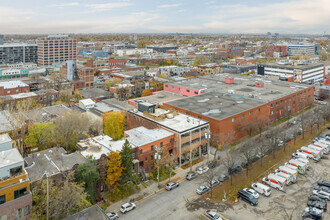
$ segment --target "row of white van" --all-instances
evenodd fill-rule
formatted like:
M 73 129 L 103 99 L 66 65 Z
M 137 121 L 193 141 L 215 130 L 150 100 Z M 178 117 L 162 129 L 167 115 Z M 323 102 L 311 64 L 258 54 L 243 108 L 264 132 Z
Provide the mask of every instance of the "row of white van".
M 285 192 L 287 185 L 293 184 L 297 181 L 298 173 L 304 175 L 309 168 L 310 164 L 309 160 L 310 158 L 318 161 L 323 157 L 323 154 L 329 154 L 330 146 L 330 141 L 324 139 L 320 139 L 312 144 L 311 144 L 306 147 L 304 146 L 299 150 L 293 154 L 293 158 L 287 162 L 282 166 L 275 170 L 275 172 L 270 174 L 262 179 L 262 182 L 274 188 Z M 262 184 L 257 185 L 261 188 L 253 187 L 256 191 L 267 196 L 269 196 L 271 192 L 269 189 L 265 188 L 266 186 Z

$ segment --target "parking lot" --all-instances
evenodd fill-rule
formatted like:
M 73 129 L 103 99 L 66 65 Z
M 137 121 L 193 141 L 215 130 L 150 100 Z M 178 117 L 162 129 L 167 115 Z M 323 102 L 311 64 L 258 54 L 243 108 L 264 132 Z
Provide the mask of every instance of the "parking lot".
M 307 205 L 308 196 L 312 194 L 313 187 L 317 185 L 317 181 L 324 179 L 329 180 L 330 172 L 329 165 L 330 167 L 330 156 L 328 155 L 318 162 L 311 160 L 311 165 L 309 171 L 307 171 L 305 175 L 298 174 L 298 178 L 296 183 L 287 187 L 286 193 L 277 190 L 272 187 L 272 193 L 270 197 L 260 196 L 258 206 L 252 206 L 243 201 L 241 201 L 233 205 L 232 209 L 228 209 L 222 213 L 234 220 L 239 219 L 300 219 L 303 212 Z M 324 219 L 330 219 L 330 215 L 329 212 L 324 214 Z

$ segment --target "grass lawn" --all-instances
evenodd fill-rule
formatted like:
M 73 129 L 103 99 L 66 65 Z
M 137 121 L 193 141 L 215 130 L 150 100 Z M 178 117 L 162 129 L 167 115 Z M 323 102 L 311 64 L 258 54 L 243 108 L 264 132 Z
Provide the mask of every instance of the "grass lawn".
M 164 168 L 160 168 L 159 173 L 159 178 L 160 180 L 158 181 L 162 181 L 169 178 L 170 174 L 170 171 L 168 167 L 162 167 Z M 157 181 L 158 173 L 157 169 L 155 169 L 150 176 L 154 181 Z M 172 171 L 171 177 L 173 177 L 176 173 Z
M 133 184 L 134 183 L 128 183 L 130 184 L 121 185 L 114 190 L 115 191 L 110 191 L 105 194 L 105 196 L 108 200 L 112 202 L 116 202 L 125 198 L 126 198 L 140 190 L 138 186 Z
M 323 127 L 318 131 L 314 130 L 312 134 L 309 132 L 305 133 L 305 137 L 304 140 L 301 134 L 296 140 L 296 143 L 291 142 L 286 145 L 285 151 L 283 147 L 279 149 L 275 152 L 275 158 L 270 154 L 262 158 L 262 167 L 261 164 L 261 160 L 258 161 L 250 166 L 248 175 L 246 175 L 246 169 L 232 178 L 232 186 L 230 183 L 230 179 L 224 183 L 213 189 L 213 195 L 211 199 L 213 201 L 220 202 L 224 197 L 225 192 L 226 194 L 227 202 L 230 203 L 234 202 L 236 199 L 238 190 L 246 187 L 250 187 L 253 182 L 261 182 L 261 179 L 266 176 L 273 171 L 278 167 L 288 161 L 291 157 L 292 153 L 296 152 L 296 150 L 305 145 L 310 144 L 313 139 L 324 131 L 328 125 Z M 210 198 L 210 193 L 204 195 L 204 198 Z

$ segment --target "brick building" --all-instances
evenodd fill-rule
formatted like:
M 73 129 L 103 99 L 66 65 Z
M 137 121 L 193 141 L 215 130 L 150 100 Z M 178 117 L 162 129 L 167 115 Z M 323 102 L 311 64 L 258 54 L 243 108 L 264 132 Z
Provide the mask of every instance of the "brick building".
M 118 67 L 122 67 L 126 65 L 126 60 L 124 59 L 115 59 L 111 57 L 109 58 L 100 58 L 93 60 L 95 59 L 90 59 L 86 61 L 86 66 L 89 67 L 96 69 L 101 68 L 109 68 Z
M 85 85 L 85 87 L 93 87 L 94 83 L 94 69 L 90 67 L 77 66 L 77 74 L 78 78 L 80 81 L 84 81 Z
M 164 105 L 185 114 L 190 115 L 209 122 L 210 126 L 211 132 L 219 137 L 234 133 L 233 141 L 248 134 L 243 132 L 242 126 L 254 122 L 258 123 L 262 119 L 268 123 L 273 123 L 295 113 L 312 104 L 314 100 L 314 86 L 294 85 L 292 83 L 246 76 L 232 77 L 235 75 L 223 74 L 216 75 L 199 78 L 184 80 L 177 82 L 164 84 L 164 90 L 167 91 L 182 94 L 182 91 L 188 91 L 187 98 L 165 103 Z
M 279 56 L 286 56 L 288 55 L 287 50 L 287 46 L 283 45 L 266 45 L 265 50 L 265 56 L 268 57 L 274 57 L 274 52 L 276 56 L 276 54 L 277 52 Z
M 17 94 L 22 93 L 26 93 L 30 92 L 30 88 L 28 84 L 21 82 L 23 81 L 16 80 L 14 81 L 4 81 L 0 82 L 0 96 L 4 96 Z
M 200 65 L 198 66 L 198 70 L 197 68 L 198 73 L 205 75 L 211 75 L 216 74 L 221 72 L 221 68 L 220 65 L 219 65 L 215 63 L 208 63 L 210 64 Z
M 38 65 L 41 66 L 46 66 L 50 65 L 54 63 L 59 63 L 64 62 L 68 60 L 72 60 L 75 61 L 77 57 L 77 41 L 67 35 L 49 35 L 48 37 L 42 38 L 37 40 L 38 48 Z
M 0 159 L 0 218 L 3 219 L 13 220 L 16 219 L 30 219 L 32 211 L 32 195 L 30 191 L 30 181 L 27 173 L 24 167 L 24 161 L 18 150 L 16 148 L 12 148 L 12 141 L 8 134 L 3 134 L 5 135 L 0 135 L 0 152 L 1 150 Z

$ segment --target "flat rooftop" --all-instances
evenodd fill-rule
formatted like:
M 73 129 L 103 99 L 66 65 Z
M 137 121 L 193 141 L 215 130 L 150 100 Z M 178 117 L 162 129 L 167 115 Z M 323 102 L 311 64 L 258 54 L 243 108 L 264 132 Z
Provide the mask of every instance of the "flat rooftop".
M 63 220 L 90 220 L 94 219 L 101 220 L 109 220 L 109 218 L 101 208 L 96 204 L 72 215 L 68 217 L 67 217 Z
M 5 133 L 7 134 L 1 134 L 0 137 L 0 144 L 10 142 L 12 141 L 11 136 L 10 138 L 9 134 Z
M 17 163 L 20 163 L 24 161 L 23 158 L 19 152 L 16 148 L 15 148 L 8 150 L 4 151 L 0 151 L 0 168 L 3 168 L 8 166 L 13 165 Z
M 129 130 L 125 131 L 125 135 L 126 134 L 130 136 L 126 138 L 130 143 L 136 147 L 138 147 L 154 142 L 158 140 L 163 139 L 172 135 L 173 135 L 173 133 L 161 128 L 157 129 L 148 129 L 142 126 Z
M 111 106 L 115 107 L 119 109 L 128 111 L 129 110 L 133 110 L 134 108 L 134 107 L 130 105 L 126 102 L 120 101 L 114 98 L 109 99 L 101 100 L 103 102 Z
M 14 80 L 12 81 L 0 81 L 0 87 L 4 87 L 4 89 L 9 89 L 21 87 L 28 87 L 28 84 L 25 83 L 19 80 Z
M 301 70 L 315 68 L 324 66 L 324 64 L 322 63 L 317 63 L 303 64 L 297 65 L 295 66 L 291 64 L 279 64 L 275 62 L 271 62 L 269 63 L 260 63 L 260 65 L 262 65 L 266 67 L 268 66 L 271 67 L 276 67 L 280 68 L 293 70 L 296 69 L 303 69 Z
M 128 100 L 136 103 L 140 101 L 142 101 L 149 102 L 157 105 L 158 104 L 162 104 L 166 102 L 172 101 L 180 99 L 185 98 L 185 96 L 170 92 L 162 90 L 163 91 L 156 92 L 152 95 Z
M 226 74 L 218 74 L 212 75 L 196 78 L 188 79 L 176 82 L 172 82 L 166 83 L 170 85 L 182 87 L 187 89 L 198 90 L 205 93 L 214 91 L 223 93 L 227 93 L 232 94 L 238 96 L 244 96 L 258 100 L 270 102 L 291 94 L 313 86 L 298 84 L 291 83 L 278 80 L 272 80 L 266 77 L 260 76 L 247 76 L 232 74 L 224 73 Z M 234 78 L 234 84 L 225 84 L 225 78 Z M 256 87 L 256 82 L 260 83 L 264 83 L 264 87 Z
M 261 105 L 266 103 L 265 101 L 236 95 L 220 93 L 221 92 L 209 92 L 207 93 L 190 97 L 180 100 L 169 102 L 166 104 L 176 107 L 202 115 L 208 117 L 218 120 L 221 120 L 229 117 L 249 110 L 257 107 Z
M 71 170 L 75 164 L 80 164 L 84 163 L 86 159 L 78 152 L 70 153 L 72 154 L 67 154 L 63 147 L 54 147 L 53 148 L 31 154 L 24 158 L 25 161 L 28 166 L 25 168 L 31 181 L 32 182 L 41 179 L 46 171 L 50 177 L 51 176 L 67 170 Z
M 135 114 L 139 116 L 147 119 L 154 122 L 155 123 L 167 128 L 175 132 L 179 133 L 183 133 L 192 129 L 200 127 L 209 124 L 209 122 L 190 116 L 181 113 L 177 113 L 179 114 L 171 118 L 167 118 L 160 120 L 155 120 L 149 117 L 145 116 L 142 112 L 138 111 L 139 112 L 130 111 L 130 113 Z M 156 112 L 152 115 L 158 116 L 167 113 L 162 109 L 155 108 Z

